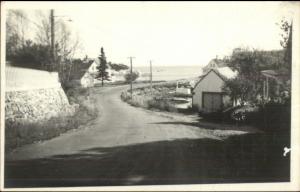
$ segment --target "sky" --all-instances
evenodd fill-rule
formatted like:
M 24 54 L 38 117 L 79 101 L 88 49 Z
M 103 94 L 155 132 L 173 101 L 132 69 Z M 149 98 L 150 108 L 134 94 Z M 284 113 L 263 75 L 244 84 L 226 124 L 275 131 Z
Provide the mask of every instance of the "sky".
M 98 2 L 74 3 L 56 3 L 54 7 L 55 9 L 55 15 L 63 15 L 73 20 L 69 25 L 74 34 L 78 35 L 81 42 L 82 48 L 76 55 L 78 57 L 83 57 L 87 55 L 92 58 L 97 57 L 100 53 L 100 48 L 103 47 L 108 60 L 113 62 L 120 63 L 129 64 L 129 56 L 136 57 L 133 61 L 134 65 L 139 66 L 144 66 L 149 64 L 149 60 L 153 60 L 153 65 L 189 65 L 204 66 L 212 59 L 216 57 L 222 57 L 231 53 L 234 48 L 241 47 L 245 47 L 268 50 L 277 49 L 281 49 L 280 42 L 280 31 L 279 26 L 275 24 L 287 13 L 282 2 L 163 2 Z

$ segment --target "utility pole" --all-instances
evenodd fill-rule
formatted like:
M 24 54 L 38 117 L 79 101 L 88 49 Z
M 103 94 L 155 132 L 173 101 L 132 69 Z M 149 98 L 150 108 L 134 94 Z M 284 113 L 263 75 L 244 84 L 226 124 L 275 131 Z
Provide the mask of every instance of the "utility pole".
M 150 60 L 150 90 L 152 96 L 152 60 Z
M 132 68 L 132 59 L 136 57 L 129 56 L 131 57 L 129 57 L 130 61 L 130 78 L 131 76 L 130 83 L 130 87 L 131 99 L 132 97 L 132 71 L 133 73 Z
M 51 33 L 51 59 L 52 63 L 51 61 L 51 65 L 50 67 L 52 71 L 54 69 L 55 61 L 55 28 L 54 24 L 55 26 L 54 17 L 54 11 L 55 10 L 51 9 L 50 13 L 50 17 Z

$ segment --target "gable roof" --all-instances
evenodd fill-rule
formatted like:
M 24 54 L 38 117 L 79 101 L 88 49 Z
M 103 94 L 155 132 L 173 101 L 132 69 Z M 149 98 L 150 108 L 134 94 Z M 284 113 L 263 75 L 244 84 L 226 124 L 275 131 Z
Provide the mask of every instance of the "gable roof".
M 223 67 L 227 66 L 227 64 L 223 61 L 225 60 L 215 58 L 213 59 L 204 67 L 203 66 L 203 71 L 206 72 L 207 72 L 211 69 Z
M 94 60 L 90 60 L 87 62 L 74 63 L 74 66 L 72 71 L 70 75 L 70 80 L 77 80 L 82 78 L 89 68 L 94 62 Z
M 201 76 L 200 77 L 199 81 L 195 84 L 194 88 L 198 86 L 198 85 L 209 73 L 213 72 L 218 76 L 224 81 L 228 80 L 226 79 L 231 79 L 236 77 L 238 73 L 236 72 L 238 71 L 233 71 L 228 67 L 219 67 L 221 68 L 217 68 L 211 69 L 205 74 Z

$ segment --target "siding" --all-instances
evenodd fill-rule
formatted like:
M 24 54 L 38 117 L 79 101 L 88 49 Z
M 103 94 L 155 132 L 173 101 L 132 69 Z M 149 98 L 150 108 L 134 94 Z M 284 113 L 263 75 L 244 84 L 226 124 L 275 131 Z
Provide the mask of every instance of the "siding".
M 211 71 L 198 83 L 194 89 L 193 101 L 193 105 L 194 107 L 198 107 L 199 111 L 202 107 L 202 92 L 222 92 L 222 88 L 224 81 L 213 71 Z

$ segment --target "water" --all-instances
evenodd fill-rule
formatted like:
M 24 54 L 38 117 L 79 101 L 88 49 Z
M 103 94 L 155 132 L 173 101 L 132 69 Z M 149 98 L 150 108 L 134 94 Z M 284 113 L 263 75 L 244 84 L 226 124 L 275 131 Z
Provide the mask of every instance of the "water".
M 152 66 L 152 80 L 155 81 L 162 81 L 162 80 L 166 81 L 184 79 L 194 78 L 199 76 L 202 74 L 202 70 L 200 66 Z M 133 67 L 133 70 L 137 70 L 141 73 L 139 78 L 137 79 L 140 81 L 145 80 L 149 80 L 150 69 L 149 65 L 148 67 Z

